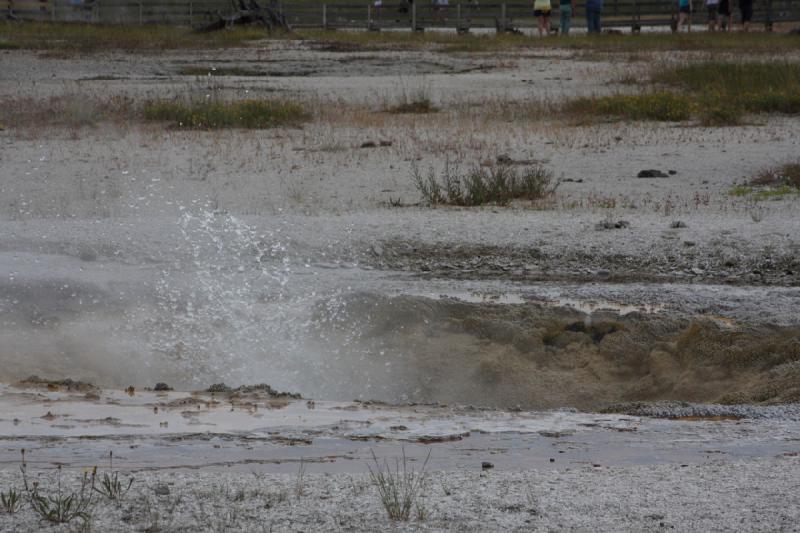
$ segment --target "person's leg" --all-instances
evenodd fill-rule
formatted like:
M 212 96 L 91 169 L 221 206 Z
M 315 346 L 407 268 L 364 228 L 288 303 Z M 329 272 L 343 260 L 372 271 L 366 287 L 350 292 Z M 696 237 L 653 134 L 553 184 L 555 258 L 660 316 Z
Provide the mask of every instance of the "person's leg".
M 587 33 L 591 34 L 593 29 L 592 20 L 592 14 L 590 10 L 586 9 L 585 13 L 587 26 Z
M 601 13 L 600 9 L 595 12 L 595 25 L 596 31 L 598 34 L 602 33 L 602 28 Z
M 571 27 L 572 5 L 561 5 L 561 30 L 564 35 L 569 35 Z
M 541 39 L 543 32 L 543 17 L 544 16 L 540 15 L 537 18 L 537 24 L 538 34 Z
M 543 16 L 544 22 L 545 35 L 548 36 L 550 35 L 550 12 L 549 12 Z

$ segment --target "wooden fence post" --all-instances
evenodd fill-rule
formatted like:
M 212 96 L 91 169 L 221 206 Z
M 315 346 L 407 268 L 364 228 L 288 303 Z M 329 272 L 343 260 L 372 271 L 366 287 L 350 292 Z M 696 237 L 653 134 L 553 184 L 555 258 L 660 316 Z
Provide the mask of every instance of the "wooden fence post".
M 143 6 L 141 2 L 140 1 L 138 5 L 139 15 L 139 24 L 140 26 L 143 25 Z
M 327 30 L 327 4 L 323 4 L 322 7 L 322 26 L 323 30 Z
M 190 0 L 188 8 L 189 10 L 189 25 L 190 27 L 193 26 L 193 2 L 191 1 Z
M 56 21 L 56 0 L 50 0 L 51 2 L 51 21 L 54 22 Z
M 367 2 L 367 31 L 372 30 L 372 13 L 371 9 L 372 7 L 371 3 Z
M 417 15 L 416 11 L 417 3 L 415 2 L 411 4 L 411 30 L 413 31 L 417 31 Z
M 505 33 L 506 29 L 507 19 L 507 8 L 506 3 L 502 3 L 501 6 L 501 20 L 500 25 L 498 29 L 499 32 Z

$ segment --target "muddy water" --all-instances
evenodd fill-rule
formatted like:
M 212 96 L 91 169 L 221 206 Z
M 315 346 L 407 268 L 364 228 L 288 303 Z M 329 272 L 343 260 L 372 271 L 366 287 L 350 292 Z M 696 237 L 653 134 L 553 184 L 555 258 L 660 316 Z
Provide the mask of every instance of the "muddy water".
M 110 387 L 144 387 L 163 380 L 181 389 L 198 389 L 220 381 L 235 384 L 261 382 L 316 398 L 333 400 L 372 399 L 393 402 L 440 402 L 497 407 L 597 409 L 617 402 L 667 400 L 734 403 L 770 403 L 800 401 L 800 331 L 795 315 L 800 296 L 797 288 L 631 283 L 522 283 L 505 280 L 453 280 L 420 276 L 416 273 L 374 269 L 340 261 L 324 261 L 324 252 L 301 254 L 279 228 L 262 232 L 234 217 L 200 211 L 177 220 L 178 234 L 141 256 L 101 257 L 94 250 L 64 250 L 0 252 L 0 361 L 0 380 L 11 382 L 35 373 L 52 378 L 74 377 Z

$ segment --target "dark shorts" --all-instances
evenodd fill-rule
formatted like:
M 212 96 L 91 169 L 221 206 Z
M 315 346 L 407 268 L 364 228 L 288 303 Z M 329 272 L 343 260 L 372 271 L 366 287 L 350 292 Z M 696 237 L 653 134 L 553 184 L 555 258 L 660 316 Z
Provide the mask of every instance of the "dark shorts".
M 729 16 L 731 15 L 730 4 L 729 0 L 720 0 L 720 2 L 718 8 L 718 13 L 721 15 L 730 17 Z
M 740 9 L 742 22 L 751 22 L 753 15 L 753 8 L 752 1 L 748 2 L 742 2 L 740 5 Z
M 717 4 L 713 4 L 711 5 L 707 5 L 708 16 L 708 20 L 711 21 L 716 21 L 718 18 L 718 6 Z
M 549 17 L 551 13 L 551 10 L 534 10 L 534 16 L 539 17 Z
M 691 7 L 688 5 L 684 6 L 680 6 L 679 11 L 681 13 L 691 14 Z

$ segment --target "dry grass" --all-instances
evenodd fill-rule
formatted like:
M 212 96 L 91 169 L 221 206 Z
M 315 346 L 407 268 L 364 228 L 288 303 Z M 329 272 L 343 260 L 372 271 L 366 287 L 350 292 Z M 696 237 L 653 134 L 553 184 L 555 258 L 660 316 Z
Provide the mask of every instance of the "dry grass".
M 155 25 L 137 26 L 128 26 L 69 23 L 28 22 L 21 24 L 10 24 L 0 25 L 0 43 L 6 42 L 13 48 L 89 53 L 116 50 L 147 51 L 152 52 L 175 49 L 209 49 L 247 46 L 254 40 L 263 39 L 266 35 L 263 28 L 249 27 L 236 28 L 230 31 L 223 31 L 208 33 L 197 33 L 188 28 Z

